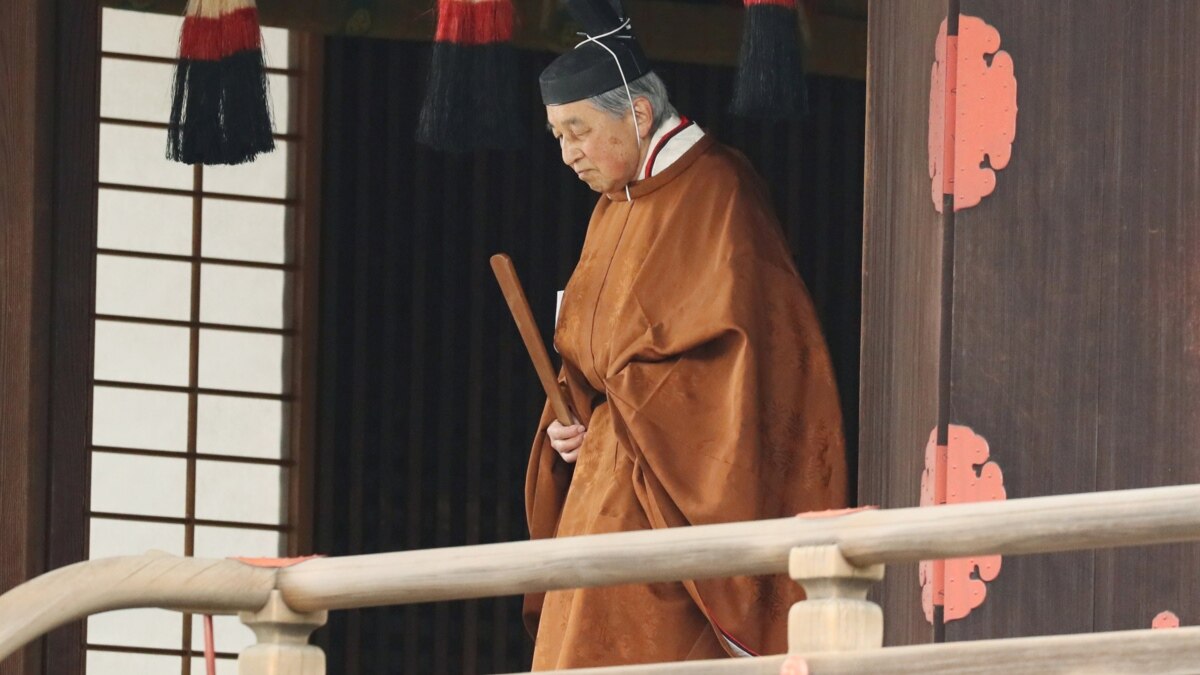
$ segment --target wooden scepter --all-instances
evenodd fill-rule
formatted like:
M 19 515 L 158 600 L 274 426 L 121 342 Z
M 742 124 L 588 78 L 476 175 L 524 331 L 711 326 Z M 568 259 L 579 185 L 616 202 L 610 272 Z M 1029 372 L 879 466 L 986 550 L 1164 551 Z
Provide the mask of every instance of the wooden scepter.
M 567 427 L 573 424 L 571 413 L 565 396 L 559 386 L 547 349 L 543 343 L 526 296 L 512 261 L 508 255 L 502 253 L 491 256 L 490 263 L 512 314 L 540 381 L 558 421 Z

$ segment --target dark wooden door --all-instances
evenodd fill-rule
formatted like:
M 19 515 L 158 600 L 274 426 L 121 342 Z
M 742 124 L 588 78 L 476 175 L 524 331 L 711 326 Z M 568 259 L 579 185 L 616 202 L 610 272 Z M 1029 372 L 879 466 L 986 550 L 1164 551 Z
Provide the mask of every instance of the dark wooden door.
M 1097 0 L 962 0 L 961 13 L 981 17 L 1000 31 L 1002 48 L 1012 53 L 1019 90 L 1018 129 L 1011 162 L 998 178 L 995 192 L 978 206 L 955 213 L 954 314 L 951 401 L 952 418 L 989 438 L 993 456 L 1004 470 L 1009 498 L 1200 482 L 1200 190 L 1199 49 L 1193 36 L 1200 27 L 1200 3 Z M 990 599 L 966 619 L 946 625 L 949 640 L 1149 627 L 1158 611 L 1173 610 L 1185 624 L 1200 622 L 1197 546 L 1012 558 L 989 588 Z
M 875 0 L 869 6 L 868 90 L 864 214 L 863 309 L 860 392 L 859 503 L 893 507 L 918 506 L 925 443 L 938 418 L 939 332 L 941 312 L 942 220 L 931 202 L 927 164 L 930 65 L 939 24 L 947 16 L 948 0 Z M 875 598 L 885 609 L 885 640 L 889 645 L 932 641 L 933 631 L 923 614 L 916 565 L 891 566 Z
M 914 225 L 938 218 L 929 195 L 926 151 L 913 145 L 927 136 L 929 78 L 938 21 L 916 12 L 916 3 L 874 2 L 871 17 L 863 322 L 861 476 L 863 501 L 892 506 L 915 502 L 913 484 L 920 470 L 931 407 L 943 403 L 943 424 L 964 425 L 987 440 L 992 458 L 1002 469 L 1008 498 L 1200 482 L 1200 120 L 1200 49 L 1193 37 L 1200 28 L 1200 3 L 1191 1 L 1085 0 L 959 0 L 960 17 L 976 16 L 999 31 L 1000 49 L 1011 55 L 1017 86 L 1016 134 L 1009 163 L 996 176 L 995 189 L 975 206 L 958 209 L 940 223 L 941 240 Z M 948 640 L 1146 628 L 1161 611 L 1173 611 L 1185 625 L 1200 622 L 1199 546 L 1176 546 L 1006 558 L 981 607 L 934 630 Z M 897 568 L 883 598 L 891 642 L 921 637 L 911 630 L 915 576 Z M 936 241 L 950 242 L 939 264 L 952 273 L 945 289 L 927 280 L 937 277 Z M 931 337 L 938 305 L 953 309 Z M 938 297 L 899 292 L 927 274 L 917 290 Z M 913 62 L 900 74 L 885 67 L 904 58 Z M 930 387 L 931 372 L 944 377 L 940 395 Z M 912 375 L 919 362 L 925 379 Z

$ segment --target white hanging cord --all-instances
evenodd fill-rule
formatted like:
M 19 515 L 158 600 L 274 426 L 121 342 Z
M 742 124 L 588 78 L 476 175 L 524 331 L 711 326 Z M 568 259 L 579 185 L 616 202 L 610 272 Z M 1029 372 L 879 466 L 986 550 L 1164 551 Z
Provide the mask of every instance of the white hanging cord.
M 579 33 L 587 38 L 576 45 L 575 49 L 590 42 L 594 43 L 603 48 L 614 58 L 624 85 L 629 102 L 635 128 L 637 143 L 640 151 L 642 145 L 640 134 L 640 127 L 638 123 L 637 116 L 628 82 L 618 57 L 608 46 L 598 40 L 611 36 L 629 27 L 631 22 L 627 17 L 620 26 L 616 28 L 598 36 L 591 36 L 585 33 Z M 618 36 L 618 38 L 630 39 L 628 36 Z

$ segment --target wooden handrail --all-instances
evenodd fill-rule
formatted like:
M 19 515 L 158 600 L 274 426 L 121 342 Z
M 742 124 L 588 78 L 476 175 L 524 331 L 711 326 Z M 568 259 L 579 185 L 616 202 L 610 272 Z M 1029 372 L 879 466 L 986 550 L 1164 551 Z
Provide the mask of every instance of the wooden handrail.
M 230 612 L 259 610 L 273 589 L 279 589 L 288 609 L 301 612 L 495 596 L 578 587 L 785 572 L 792 548 L 836 545 L 848 562 L 861 566 L 991 554 L 1027 554 L 1200 540 L 1200 484 L 917 508 L 861 511 L 832 517 L 802 517 L 545 540 L 311 560 L 282 570 L 254 568 L 234 561 L 179 558 L 160 554 L 86 561 L 42 575 L 0 596 L 0 659 L 34 638 L 71 620 L 113 609 L 144 607 Z
M 229 560 L 184 558 L 162 554 L 138 555 L 81 562 L 52 571 L 20 585 L 0 596 L 0 661 L 28 642 L 68 622 L 102 612 L 127 608 L 156 607 L 224 613 L 258 609 L 265 604 L 275 582 L 275 570 L 257 568 Z
M 1200 670 L 1200 626 L 1165 630 L 1137 630 L 1084 634 L 983 640 L 896 647 L 860 651 L 807 654 L 802 656 L 778 656 L 553 671 L 566 675 L 626 675 L 634 673 L 650 675 L 779 675 L 788 660 L 803 661 L 807 671 L 797 668 L 789 672 L 806 672 L 812 675 L 844 675 L 866 673 L 874 675 L 1038 675 L 1093 673 L 1153 673 L 1157 675 L 1195 674 Z
M 786 572 L 789 551 L 794 547 L 836 544 L 849 561 L 860 566 L 993 554 L 1023 554 L 1157 544 L 1200 539 L 1200 484 L 913 508 L 861 511 L 830 518 L 804 517 L 438 549 L 318 559 L 280 571 L 278 585 L 288 605 L 301 612 L 508 595 L 568 588 Z

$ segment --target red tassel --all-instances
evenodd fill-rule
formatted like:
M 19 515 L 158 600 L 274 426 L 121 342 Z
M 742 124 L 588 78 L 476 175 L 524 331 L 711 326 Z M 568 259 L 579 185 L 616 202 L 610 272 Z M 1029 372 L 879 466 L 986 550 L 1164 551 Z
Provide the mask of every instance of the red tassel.
M 514 12 L 511 0 L 486 0 L 482 2 L 473 2 L 457 0 L 440 0 L 439 5 L 439 13 L 437 31 L 434 39 L 439 42 L 450 42 L 462 45 L 482 45 L 500 42 L 510 42 L 512 38 L 514 17 Z
M 216 61 L 241 51 L 261 49 L 261 34 L 256 7 L 250 7 L 237 10 L 217 18 L 210 18 L 195 16 L 186 16 L 181 34 L 180 51 L 180 59 Z
M 167 154 L 169 159 L 189 164 L 242 164 L 274 149 L 273 132 L 258 16 L 253 0 L 190 0 L 180 38 L 180 53 L 175 75 Z

